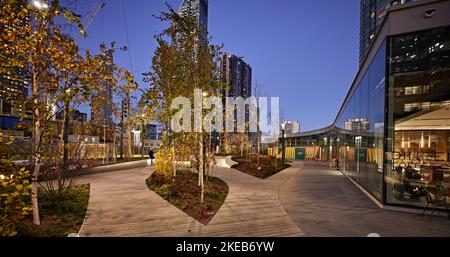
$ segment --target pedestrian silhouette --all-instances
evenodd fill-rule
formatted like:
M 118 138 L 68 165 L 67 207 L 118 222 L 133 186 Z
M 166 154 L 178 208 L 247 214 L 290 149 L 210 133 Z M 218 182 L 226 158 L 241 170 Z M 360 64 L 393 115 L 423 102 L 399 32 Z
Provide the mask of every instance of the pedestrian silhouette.
M 148 155 L 149 153 L 149 158 L 151 161 L 151 166 L 153 162 L 153 159 L 155 159 L 154 157 L 154 153 L 153 149 L 150 149 Z

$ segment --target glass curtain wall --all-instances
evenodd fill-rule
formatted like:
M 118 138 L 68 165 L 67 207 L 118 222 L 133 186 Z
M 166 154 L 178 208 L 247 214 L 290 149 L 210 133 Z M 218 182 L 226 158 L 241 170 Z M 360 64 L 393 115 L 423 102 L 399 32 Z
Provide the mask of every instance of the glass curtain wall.
M 336 123 L 337 130 L 339 141 L 339 165 L 343 172 L 344 172 L 380 200 L 382 200 L 383 176 L 384 127 L 385 113 L 384 109 L 385 97 L 386 52 L 386 42 L 383 42 L 378 51 L 375 57 L 344 108 Z
M 443 27 L 434 29 L 390 37 L 389 42 L 389 107 L 388 118 L 390 125 L 388 132 L 387 162 L 388 166 L 386 170 L 386 202 L 392 204 L 408 205 L 422 207 L 427 203 L 427 196 L 431 194 L 437 197 L 450 197 L 450 66 L 450 27 Z
M 322 161 L 337 158 L 339 168 L 382 202 L 389 204 L 423 207 L 427 204 L 427 196 L 444 197 L 450 202 L 450 26 L 389 37 L 381 44 L 377 53 L 339 115 L 333 128 L 326 132 L 289 139 L 289 147 L 304 147 L 306 157 L 309 149 L 318 148 Z

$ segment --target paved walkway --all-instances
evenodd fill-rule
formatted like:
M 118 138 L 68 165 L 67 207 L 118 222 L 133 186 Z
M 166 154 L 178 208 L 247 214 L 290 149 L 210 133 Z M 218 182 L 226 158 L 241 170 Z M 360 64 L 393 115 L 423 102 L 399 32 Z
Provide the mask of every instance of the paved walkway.
M 329 169 L 326 164 L 317 162 L 304 162 L 304 168 L 289 180 L 280 191 L 280 199 L 286 211 L 292 219 L 304 232 L 306 236 L 365 236 L 371 233 L 377 233 L 383 236 L 450 236 L 450 221 L 445 217 L 434 216 L 431 220 L 427 217 L 422 218 L 420 215 L 395 211 L 383 210 L 377 206 L 349 180 L 338 171 Z
M 209 224 L 205 226 L 170 204 L 148 189 L 144 180 L 151 174 L 151 168 L 134 169 L 91 175 L 82 178 L 82 182 L 89 182 L 91 186 L 91 196 L 85 221 L 80 232 L 80 236 L 302 236 L 303 232 L 293 223 L 280 204 L 279 195 L 280 188 L 294 175 L 298 172 L 301 164 L 296 164 L 295 166 L 266 180 L 261 180 L 232 169 L 224 168 L 217 168 L 214 175 L 224 180 L 229 186 L 230 190 L 224 204 Z
M 205 226 L 170 204 L 147 188 L 144 180 L 152 173 L 150 168 L 140 168 L 96 174 L 83 177 L 81 181 L 91 183 L 91 196 L 85 221 L 80 232 L 81 236 L 364 236 L 374 232 L 384 236 L 450 236 L 450 221 L 444 217 L 422 218 L 420 215 L 380 209 L 362 192 L 338 171 L 330 170 L 326 164 L 317 162 L 294 162 L 293 167 L 265 180 L 258 179 L 233 169 L 225 168 L 218 168 L 213 175 L 223 179 L 229 186 L 230 190 L 224 204 L 209 224 Z

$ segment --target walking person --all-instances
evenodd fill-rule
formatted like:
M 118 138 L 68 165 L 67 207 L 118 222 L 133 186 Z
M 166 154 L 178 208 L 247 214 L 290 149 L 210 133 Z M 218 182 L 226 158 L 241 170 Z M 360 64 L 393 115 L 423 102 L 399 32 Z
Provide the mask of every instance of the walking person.
M 149 158 L 151 161 L 151 165 L 153 165 L 153 159 L 155 159 L 154 154 L 154 153 L 153 149 L 150 149 L 148 155 L 149 153 Z

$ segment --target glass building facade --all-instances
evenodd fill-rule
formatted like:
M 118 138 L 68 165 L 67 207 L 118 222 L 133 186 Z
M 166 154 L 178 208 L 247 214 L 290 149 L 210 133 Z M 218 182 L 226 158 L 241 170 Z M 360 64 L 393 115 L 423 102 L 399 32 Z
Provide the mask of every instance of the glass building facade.
M 413 207 L 424 207 L 427 203 L 427 192 L 437 192 L 445 197 L 450 203 L 450 16 L 444 25 L 436 26 L 408 33 L 386 34 L 378 35 L 376 44 L 370 50 L 335 120 L 334 124 L 326 128 L 315 131 L 286 135 L 286 158 L 291 159 L 333 161 L 342 172 L 361 186 L 382 204 Z M 281 156 L 281 145 L 268 150 L 271 155 Z M 414 9 L 410 8 L 409 12 L 414 13 Z M 450 1 L 444 1 L 450 6 Z M 425 10 L 430 10 L 418 5 Z
M 447 195 L 450 196 L 450 74 L 450 26 L 446 26 L 423 31 L 415 32 L 391 37 L 389 41 L 388 69 L 389 87 L 387 98 L 389 102 L 387 119 L 391 125 L 387 131 L 387 138 L 391 139 L 387 146 L 386 159 L 387 164 L 386 175 L 386 202 L 393 204 L 404 204 L 422 206 L 426 203 L 426 193 L 424 189 L 432 185 L 442 182 Z
M 337 137 L 338 156 L 341 169 L 380 200 L 382 195 L 383 158 L 385 114 L 385 105 L 386 77 L 385 73 L 386 69 L 386 40 L 379 49 L 375 57 L 343 109 L 336 121 L 335 125 L 338 130 Z
M 386 14 L 386 10 L 391 6 L 410 2 L 418 0 L 360 0 L 360 43 L 359 48 L 360 54 L 359 58 L 360 64 L 364 61 L 366 55 L 379 29 Z

